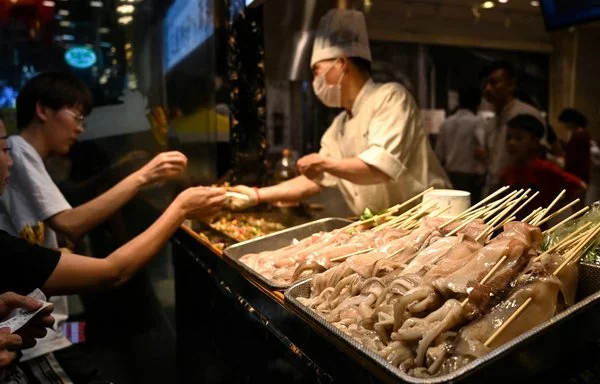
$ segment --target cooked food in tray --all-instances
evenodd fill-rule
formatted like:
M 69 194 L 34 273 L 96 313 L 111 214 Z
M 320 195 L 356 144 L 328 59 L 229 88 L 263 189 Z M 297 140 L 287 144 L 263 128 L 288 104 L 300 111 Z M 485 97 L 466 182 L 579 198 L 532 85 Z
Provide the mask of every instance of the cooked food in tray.
M 281 230 L 285 228 L 282 224 L 265 219 L 246 214 L 240 214 L 228 213 L 214 217 L 208 225 L 214 229 L 238 241 L 246 241 L 257 237 L 262 236 Z
M 574 303 L 578 272 L 578 260 L 599 236 L 600 226 L 588 222 L 540 255 L 543 235 L 539 227 L 552 207 L 537 210 L 520 222 L 512 221 L 517 210 L 522 209 L 528 192 L 519 191 L 509 197 L 478 209 L 474 207 L 450 223 L 432 219 L 423 219 L 417 228 L 394 240 L 389 244 L 400 243 L 402 251 L 391 256 L 374 252 L 351 256 L 346 261 L 312 278 L 310 298 L 297 298 L 304 305 L 403 371 L 417 377 L 429 377 L 453 372 L 521 334 L 548 320 L 561 310 Z M 461 233 L 456 228 L 471 228 Z M 499 229 L 503 231 L 492 238 Z

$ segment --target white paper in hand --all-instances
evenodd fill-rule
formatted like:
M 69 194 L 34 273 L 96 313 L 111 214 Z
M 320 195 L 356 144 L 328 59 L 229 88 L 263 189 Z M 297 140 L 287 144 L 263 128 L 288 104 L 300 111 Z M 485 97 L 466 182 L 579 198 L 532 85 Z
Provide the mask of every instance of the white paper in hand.
M 14 333 L 23 326 L 40 311 L 50 305 L 51 303 L 47 302 L 44 294 L 40 289 L 36 289 L 27 296 L 31 297 L 43 302 L 43 305 L 38 309 L 32 312 L 30 312 L 22 308 L 18 308 L 14 309 L 4 321 L 0 322 L 0 328 L 10 328 L 10 333 Z

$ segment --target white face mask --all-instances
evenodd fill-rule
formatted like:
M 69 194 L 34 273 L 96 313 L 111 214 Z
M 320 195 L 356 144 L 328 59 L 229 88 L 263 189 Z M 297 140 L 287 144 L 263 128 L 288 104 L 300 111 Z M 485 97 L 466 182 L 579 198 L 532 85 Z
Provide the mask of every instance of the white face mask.
M 313 82 L 313 89 L 317 97 L 322 103 L 328 107 L 335 108 L 342 108 L 342 103 L 341 101 L 342 97 L 341 82 L 345 73 L 343 72 L 338 81 L 337 84 L 331 85 L 327 84 L 325 77 L 326 74 L 334 67 L 337 62 L 337 59 L 324 73 L 317 76 L 316 77 Z

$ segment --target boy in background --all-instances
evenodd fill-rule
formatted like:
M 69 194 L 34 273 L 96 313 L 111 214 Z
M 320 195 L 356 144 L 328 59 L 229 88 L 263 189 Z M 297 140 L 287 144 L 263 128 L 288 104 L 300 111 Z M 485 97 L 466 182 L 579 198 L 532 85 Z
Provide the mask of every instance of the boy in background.
M 505 168 L 501 178 L 502 183 L 516 189 L 531 189 L 540 193 L 532 204 L 544 207 L 548 206 L 562 190 L 566 190 L 567 203 L 579 197 L 583 205 L 587 184 L 578 177 L 562 169 L 553 163 L 538 157 L 540 142 L 545 130 L 543 125 L 536 117 L 521 114 L 508 121 L 507 126 L 506 146 L 507 152 L 510 157 L 510 165 Z

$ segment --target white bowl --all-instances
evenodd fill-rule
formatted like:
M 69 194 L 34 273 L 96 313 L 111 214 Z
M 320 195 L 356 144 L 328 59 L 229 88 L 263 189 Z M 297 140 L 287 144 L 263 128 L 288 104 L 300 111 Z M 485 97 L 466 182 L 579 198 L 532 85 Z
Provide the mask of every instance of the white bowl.
M 423 206 L 427 206 L 434 202 L 438 204 L 436 209 L 441 209 L 450 206 L 450 208 L 439 216 L 446 218 L 452 218 L 457 216 L 470 208 L 471 202 L 470 193 L 466 191 L 445 189 L 436 189 L 426 193 L 423 197 Z

